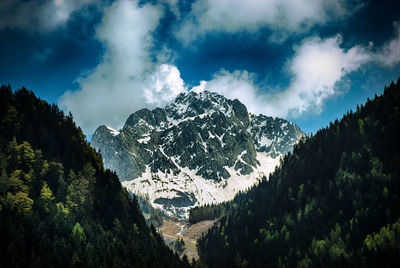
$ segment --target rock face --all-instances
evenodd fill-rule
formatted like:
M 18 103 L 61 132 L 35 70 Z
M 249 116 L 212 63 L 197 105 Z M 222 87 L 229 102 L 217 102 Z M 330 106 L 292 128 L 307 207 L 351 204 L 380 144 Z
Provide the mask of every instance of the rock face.
M 185 218 L 189 207 L 208 203 L 229 200 L 240 190 L 244 190 L 256 183 L 261 176 L 266 175 L 274 169 L 281 155 L 287 154 L 304 134 L 295 124 L 282 119 L 269 117 L 262 115 L 256 116 L 248 113 L 247 109 L 239 100 L 230 100 L 218 94 L 205 91 L 201 93 L 190 92 L 181 94 L 171 103 L 164 108 L 158 108 L 154 110 L 142 109 L 130 115 L 122 129 L 118 131 L 106 126 L 99 126 L 91 140 L 92 145 L 101 152 L 106 167 L 116 171 L 124 186 L 134 194 L 148 195 L 153 205 L 162 209 L 171 215 Z

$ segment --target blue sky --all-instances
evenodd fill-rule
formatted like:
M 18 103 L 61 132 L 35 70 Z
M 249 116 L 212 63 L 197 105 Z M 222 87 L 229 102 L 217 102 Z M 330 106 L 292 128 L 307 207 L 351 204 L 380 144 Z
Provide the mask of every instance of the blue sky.
M 181 92 L 211 90 L 242 101 L 251 112 L 282 117 L 297 123 L 306 133 L 314 133 L 320 128 L 382 91 L 383 87 L 400 76 L 400 1 L 256 0 L 199 0 L 187 1 L 171 0 L 157 1 L 43 0 L 37 1 L 8 0 L 0 2 L 0 84 L 9 84 L 15 89 L 25 86 L 43 99 L 57 104 L 66 111 L 72 111 L 75 119 L 89 137 L 98 125 L 104 124 L 120 129 L 130 113 L 142 108 L 152 108 L 165 105 Z

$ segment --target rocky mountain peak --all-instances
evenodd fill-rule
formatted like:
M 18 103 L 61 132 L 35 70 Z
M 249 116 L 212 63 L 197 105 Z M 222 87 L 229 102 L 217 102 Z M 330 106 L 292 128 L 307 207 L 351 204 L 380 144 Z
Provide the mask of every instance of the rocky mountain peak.
M 174 215 L 184 217 L 189 207 L 200 204 L 224 201 L 233 197 L 236 192 L 253 185 L 262 174 L 268 174 L 278 162 L 279 156 L 287 153 L 298 140 L 304 135 L 296 125 L 283 119 L 249 114 L 246 107 L 238 100 L 230 100 L 216 93 L 205 91 L 200 93 L 192 92 L 179 94 L 174 101 L 165 107 L 152 110 L 142 109 L 130 115 L 121 131 L 117 131 L 105 126 L 99 126 L 92 138 L 92 145 L 101 151 L 106 167 L 115 170 L 126 187 L 135 194 L 147 194 L 153 204 Z

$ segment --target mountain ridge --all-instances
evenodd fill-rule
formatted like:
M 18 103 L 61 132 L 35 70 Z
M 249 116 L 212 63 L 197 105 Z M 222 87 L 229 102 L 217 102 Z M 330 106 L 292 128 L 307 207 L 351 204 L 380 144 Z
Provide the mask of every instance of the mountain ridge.
M 281 156 L 290 151 L 292 147 L 304 134 L 296 125 L 283 119 L 269 117 L 262 115 L 257 116 L 250 114 L 244 104 L 237 100 L 230 100 L 216 93 L 207 91 L 199 93 L 191 92 L 179 94 L 175 100 L 164 108 L 142 109 L 130 115 L 122 129 L 118 131 L 106 126 L 99 126 L 92 138 L 92 144 L 103 156 L 105 165 L 118 173 L 124 186 L 133 193 L 148 194 L 153 204 L 167 212 L 182 217 L 187 217 L 187 208 L 195 205 L 225 201 L 233 198 L 236 193 L 251 186 L 274 169 Z

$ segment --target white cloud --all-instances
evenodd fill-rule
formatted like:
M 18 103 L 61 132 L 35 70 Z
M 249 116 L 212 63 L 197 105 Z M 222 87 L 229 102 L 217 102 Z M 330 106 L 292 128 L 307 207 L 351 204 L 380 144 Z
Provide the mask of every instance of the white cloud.
M 102 5 L 102 1 L 98 0 L 46 0 L 42 1 L 30 0 L 26 1 L 20 0 L 2 0 L 0 3 L 0 29 L 9 27 L 12 28 L 26 29 L 36 31 L 49 31 L 53 30 L 57 27 L 63 25 L 69 18 L 72 13 L 81 9 L 89 4 Z
M 154 63 L 150 56 L 150 49 L 153 43 L 152 33 L 158 25 L 162 12 L 159 6 L 145 5 L 139 7 L 137 1 L 117 1 L 105 10 L 103 19 L 96 31 L 96 37 L 104 44 L 105 52 L 101 61 L 88 76 L 78 78 L 79 88 L 75 91 L 68 91 L 60 98 L 58 103 L 62 109 L 72 112 L 77 123 L 81 126 L 85 133 L 90 134 L 101 124 L 106 124 L 114 128 L 119 128 L 130 114 L 138 109 L 155 107 L 171 100 L 185 88 L 177 68 L 167 64 L 161 65 Z
M 171 11 L 178 19 L 181 16 L 178 4 L 179 0 L 163 0 L 167 3 L 165 4 L 168 4 Z
M 393 66 L 398 63 L 400 62 L 400 22 L 396 22 L 394 23 L 394 27 L 395 33 L 393 39 L 385 43 L 383 47 L 380 52 L 377 53 L 376 57 L 378 61 L 387 66 Z
M 266 89 L 261 91 L 254 82 L 254 75 L 250 74 L 246 71 L 237 71 L 230 73 L 226 71 L 222 71 L 215 75 L 211 81 L 202 81 L 199 86 L 193 88 L 192 90 L 198 91 L 205 90 L 215 91 L 224 95 L 230 98 L 237 98 L 245 104 L 251 112 L 283 117 L 296 117 L 311 111 L 316 112 L 320 112 L 325 100 L 333 96 L 338 93 L 337 83 L 341 81 L 348 74 L 357 69 L 371 58 L 365 50 L 360 47 L 356 46 L 346 51 L 340 47 L 341 41 L 340 35 L 326 39 L 314 38 L 304 41 L 302 45 L 296 50 L 296 54 L 289 64 L 289 70 L 293 77 L 289 87 L 276 93 L 264 93 Z
M 177 95 L 186 90 L 184 82 L 180 76 L 180 72 L 176 66 L 168 64 L 162 64 L 156 72 L 151 76 L 147 82 L 148 86 L 144 89 L 144 93 L 146 98 L 146 102 L 151 105 L 161 106 L 168 102 L 171 102 Z
M 114 128 L 120 128 L 130 113 L 142 108 L 153 108 L 171 101 L 181 92 L 187 90 L 177 67 L 169 63 L 174 56 L 174 52 L 164 45 L 156 56 L 150 53 L 154 42 L 153 35 L 163 14 L 163 5 L 138 5 L 138 1 L 120 1 L 115 2 L 104 11 L 104 16 L 96 31 L 96 37 L 104 44 L 104 54 L 99 64 L 85 76 L 78 78 L 79 87 L 74 91 L 68 91 L 59 100 L 60 107 L 67 111 L 72 111 L 75 119 L 86 133 L 91 134 L 100 124 L 106 124 Z M 358 46 L 347 49 L 341 48 L 342 38 L 338 35 L 334 37 L 323 39 L 317 37 L 306 39 L 296 48 L 294 58 L 287 63 L 287 71 L 292 75 L 289 87 L 276 92 L 264 87 L 260 88 L 256 83 L 255 75 L 246 71 L 229 72 L 225 70 L 216 73 L 210 81 L 201 81 L 200 85 L 191 89 L 195 91 L 209 90 L 217 92 L 231 99 L 237 98 L 243 102 L 251 112 L 283 117 L 296 117 L 309 112 L 320 112 L 326 100 L 340 93 L 338 83 L 343 81 L 346 75 L 356 70 L 367 61 L 376 60 L 377 56 Z M 195 5 L 213 5 L 213 8 L 203 10 L 194 17 L 204 32 L 215 29 L 234 32 L 241 30 L 256 31 L 260 25 L 270 24 L 285 30 L 298 30 L 312 22 L 329 20 L 326 9 L 327 1 L 316 0 L 302 6 L 288 0 L 267 2 L 272 11 L 267 8 L 265 2 L 255 1 L 252 6 L 248 1 L 232 1 L 236 11 L 243 8 L 245 12 L 256 12 L 249 18 L 238 12 L 236 17 L 222 5 L 222 1 L 195 3 L 190 16 L 196 12 Z M 398 62 L 398 48 L 399 33 L 382 48 L 380 56 L 390 62 Z M 346 12 L 341 10 L 341 5 L 337 5 L 335 13 Z M 298 7 L 298 13 L 293 11 Z
M 358 69 L 363 64 L 370 60 L 370 55 L 362 47 L 354 46 L 346 51 L 340 47 L 342 40 L 340 35 L 326 39 L 315 38 L 305 41 L 297 50 L 296 55 L 290 65 L 290 71 L 294 74 L 294 78 L 289 88 L 278 96 L 278 100 L 274 105 L 273 110 L 277 110 L 279 114 L 284 115 L 298 116 L 305 112 L 312 110 L 319 112 L 325 100 L 330 97 L 338 93 L 338 88 L 335 87 L 337 82 L 341 81 L 347 74 Z M 283 112 L 279 112 L 282 108 Z
M 341 17 L 348 12 L 341 1 L 319 0 L 271 0 L 267 1 L 253 0 L 197 0 L 192 5 L 192 9 L 181 24 L 181 28 L 177 34 L 179 38 L 188 43 L 202 36 L 211 31 L 219 31 L 231 33 L 235 33 L 241 31 L 255 32 L 261 28 L 267 26 L 273 30 L 276 30 L 271 38 L 273 40 L 281 39 L 290 33 L 304 31 L 314 24 L 326 22 L 334 18 Z
M 205 90 L 209 91 L 213 91 L 218 93 L 230 99 L 238 99 L 245 104 L 249 111 L 256 113 L 262 113 L 260 96 L 258 93 L 258 88 L 254 85 L 255 75 L 246 71 L 241 71 L 237 70 L 231 73 L 225 70 L 221 70 L 213 76 L 213 79 L 209 81 L 201 81 L 199 86 L 194 86 L 191 90 L 196 92 L 200 92 Z

